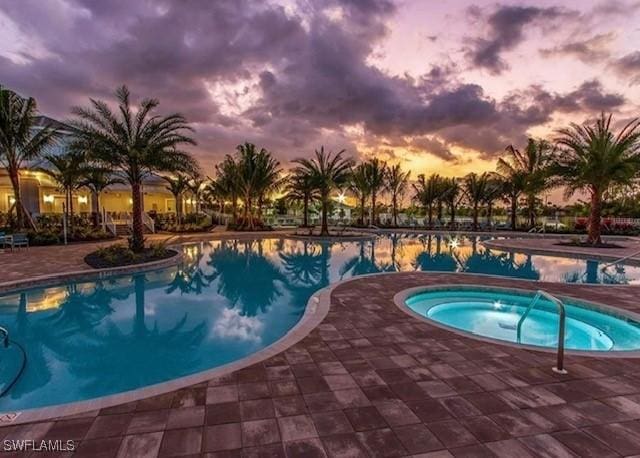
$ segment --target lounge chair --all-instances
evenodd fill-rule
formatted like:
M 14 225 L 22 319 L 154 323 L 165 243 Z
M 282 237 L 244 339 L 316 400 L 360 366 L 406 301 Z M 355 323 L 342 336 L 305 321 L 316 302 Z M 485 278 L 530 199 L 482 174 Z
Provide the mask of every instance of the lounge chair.
M 28 248 L 29 246 L 29 242 L 27 234 L 23 234 L 17 233 L 12 235 L 11 242 L 11 247 L 12 249 L 17 247 L 21 248 L 24 247 Z
M 10 246 L 11 244 L 11 237 L 6 235 L 6 233 L 4 232 L 0 232 L 0 248 L 4 249 L 6 245 L 7 246 Z

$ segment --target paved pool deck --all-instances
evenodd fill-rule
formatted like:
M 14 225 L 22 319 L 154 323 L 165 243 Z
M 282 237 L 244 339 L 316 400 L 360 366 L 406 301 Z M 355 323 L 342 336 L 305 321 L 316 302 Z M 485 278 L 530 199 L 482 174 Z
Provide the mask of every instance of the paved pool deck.
M 68 418 L 0 428 L 0 439 L 73 439 L 78 447 L 73 456 L 102 457 L 120 456 L 297 457 L 382 457 L 405 456 L 425 457 L 474 456 L 522 457 L 579 456 L 611 457 L 640 455 L 640 359 L 593 357 L 566 355 L 567 376 L 554 373 L 555 354 L 495 344 L 461 336 L 409 316 L 393 303 L 395 293 L 416 286 L 469 283 L 530 289 L 543 288 L 555 294 L 584 298 L 637 312 L 640 307 L 640 287 L 549 284 L 482 276 L 410 272 L 358 278 L 337 286 L 331 294 L 329 315 L 308 336 L 284 352 L 231 374 L 174 392 Z M 36 453 L 32 456 L 67 456 L 71 453 L 45 454 Z

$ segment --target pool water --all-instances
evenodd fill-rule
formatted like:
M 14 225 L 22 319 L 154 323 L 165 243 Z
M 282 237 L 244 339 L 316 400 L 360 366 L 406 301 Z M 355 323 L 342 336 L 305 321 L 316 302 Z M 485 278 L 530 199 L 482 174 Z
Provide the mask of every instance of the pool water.
M 535 293 L 509 293 L 498 290 L 462 289 L 454 289 L 425 291 L 409 297 L 406 301 L 406 305 L 415 312 L 433 321 L 476 335 L 514 343 L 544 347 L 558 348 L 558 314 L 556 306 L 542 297 L 522 322 L 519 334 L 517 328 L 523 314 L 533 299 Z M 623 351 L 640 350 L 640 323 L 622 315 L 613 315 L 594 308 L 588 308 L 575 303 L 565 302 L 565 348 L 572 350 L 595 351 Z
M 341 279 L 368 273 L 421 270 L 482 273 L 518 278 L 562 282 L 637 283 L 640 279 L 640 268 L 616 265 L 617 272 L 603 273 L 598 264 L 574 259 L 509 253 L 483 248 L 482 239 L 451 238 L 430 236 L 404 236 L 392 234 L 371 241 L 317 242 L 280 239 L 211 241 L 183 246 L 184 260 L 177 266 L 150 272 L 87 282 L 70 282 L 51 287 L 27 290 L 0 296 L 0 324 L 9 330 L 11 339 L 26 348 L 27 364 L 23 374 L 5 396 L 0 398 L 0 412 L 72 402 L 123 392 L 197 373 L 246 357 L 270 345 L 285 335 L 301 318 L 308 300 L 315 291 Z M 20 352 L 11 348 L 0 352 L 0 392 L 6 387 L 20 366 Z

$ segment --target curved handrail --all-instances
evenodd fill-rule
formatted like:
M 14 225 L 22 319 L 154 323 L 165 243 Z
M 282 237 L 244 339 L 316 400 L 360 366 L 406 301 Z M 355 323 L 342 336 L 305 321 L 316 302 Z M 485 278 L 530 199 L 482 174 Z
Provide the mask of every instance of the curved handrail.
M 21 365 L 16 376 L 12 380 L 0 393 L 0 397 L 3 397 L 15 384 L 21 376 L 25 369 L 27 360 L 26 351 L 21 345 L 14 341 L 13 343 L 19 350 L 23 356 Z M 3 327 L 0 327 L 0 333 L 4 348 L 9 348 L 9 333 L 7 329 Z
M 559 319 L 558 341 L 557 362 L 556 367 L 553 368 L 554 371 L 559 373 L 566 374 L 567 372 L 564 368 L 564 350 L 565 322 L 566 316 L 564 304 L 561 300 L 543 290 L 538 290 L 536 294 L 527 308 L 519 320 L 517 326 L 517 340 L 519 344 L 521 340 L 521 328 L 523 323 L 526 319 L 541 297 L 544 297 L 556 305 L 558 309 Z

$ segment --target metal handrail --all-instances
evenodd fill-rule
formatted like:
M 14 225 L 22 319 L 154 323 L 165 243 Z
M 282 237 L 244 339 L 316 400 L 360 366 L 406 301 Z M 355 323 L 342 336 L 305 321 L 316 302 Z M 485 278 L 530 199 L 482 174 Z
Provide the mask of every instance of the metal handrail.
M 145 212 L 142 213 L 143 224 L 153 233 L 155 233 L 155 221 Z
M 107 229 L 115 236 L 117 235 L 117 230 L 115 222 L 111 216 L 111 215 L 106 212 L 104 212 L 104 224 Z
M 554 296 L 543 290 L 538 290 L 536 294 L 527 308 L 519 320 L 517 326 L 517 340 L 520 344 L 521 336 L 521 328 L 523 323 L 526 319 L 532 309 L 538 302 L 541 297 L 544 297 L 556 305 L 558 309 L 559 319 L 558 341 L 557 362 L 556 367 L 553 368 L 554 372 L 565 374 L 568 372 L 564 369 L 564 360 L 565 320 L 566 316 L 565 309 L 563 302 Z

